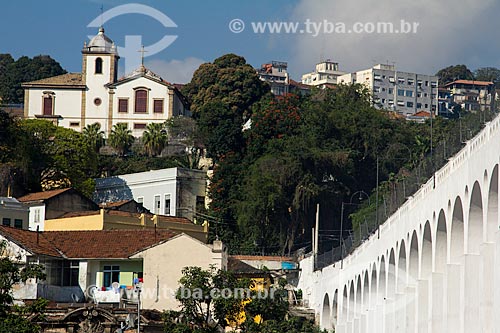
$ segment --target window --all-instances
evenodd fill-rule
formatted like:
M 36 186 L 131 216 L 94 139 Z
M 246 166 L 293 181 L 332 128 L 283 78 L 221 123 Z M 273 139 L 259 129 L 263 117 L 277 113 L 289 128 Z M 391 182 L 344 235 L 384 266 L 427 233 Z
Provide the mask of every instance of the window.
M 153 112 L 156 113 L 163 113 L 163 109 L 164 103 L 163 99 L 156 99 L 154 100 L 153 109 L 154 109 Z
M 409 79 L 407 80 L 408 84 L 409 85 L 413 85 L 414 84 L 414 80 L 413 79 Z
M 413 108 L 414 103 L 412 102 L 407 102 L 406 105 L 408 107 Z
M 70 122 L 70 127 L 79 127 L 80 126 L 80 122 Z
M 120 267 L 116 265 L 105 265 L 103 268 L 103 286 L 106 287 L 110 287 L 114 281 L 119 283 Z
M 96 106 L 100 106 L 102 104 L 102 100 L 100 98 L 96 98 L 94 99 L 94 103 Z
M 3 218 L 2 221 L 2 225 L 5 226 L 11 226 L 11 219 L 9 218 Z
M 138 197 L 137 199 L 137 203 L 142 204 L 143 204 L 144 200 L 144 197 Z
M 436 81 L 432 81 L 431 84 L 432 87 L 437 87 L 437 82 Z
M 43 96 L 43 115 L 53 115 L 53 95 Z
M 64 261 L 62 267 L 62 286 L 79 286 L 79 262 L 77 261 Z
M 417 92 L 417 97 L 420 97 L 418 98 L 422 97 L 422 93 L 421 92 Z
M 389 88 L 388 91 L 389 94 L 393 94 L 394 91 L 393 88 Z
M 147 98 L 148 92 L 143 89 L 139 89 L 141 90 L 136 90 L 135 95 L 135 112 L 138 113 L 147 113 Z
M 422 108 L 422 104 L 421 103 L 417 103 L 417 107 L 418 109 Z
M 146 123 L 134 123 L 134 124 L 133 128 L 136 129 L 145 129 L 146 127 Z
M 428 104 L 425 104 L 425 108 L 427 109 L 428 108 Z
M 205 197 L 203 196 L 196 196 L 196 212 L 199 213 L 204 213 L 206 212 L 205 203 Z
M 391 76 L 389 78 L 389 82 L 394 83 L 395 82 L 395 78 Z
M 406 96 L 409 97 L 413 97 L 413 91 L 409 90 L 406 90 Z
M 40 223 L 40 211 L 42 211 L 38 208 L 34 210 L 34 223 Z
M 400 106 L 404 106 L 405 105 L 404 101 L 397 101 L 397 105 Z
M 427 87 L 429 85 L 429 81 L 425 81 L 425 86 Z
M 405 79 L 401 78 L 399 78 L 398 81 L 399 84 L 404 84 L 405 83 Z
M 398 96 L 404 96 L 405 94 L 405 90 L 401 89 L 398 89 Z
M 154 198 L 154 214 L 160 214 L 161 202 L 160 195 L 156 195 Z
M 15 219 L 14 222 L 14 227 L 20 229 L 22 229 L 23 225 L 23 220 L 21 219 Z
M 127 113 L 128 111 L 128 99 L 122 98 L 121 97 L 118 101 L 118 112 L 123 113 Z
M 103 61 L 102 58 L 97 58 L 95 61 L 95 74 L 102 74 Z
M 164 197 L 165 206 L 164 207 L 164 215 L 170 215 L 171 213 L 171 198 L 170 194 L 165 194 Z

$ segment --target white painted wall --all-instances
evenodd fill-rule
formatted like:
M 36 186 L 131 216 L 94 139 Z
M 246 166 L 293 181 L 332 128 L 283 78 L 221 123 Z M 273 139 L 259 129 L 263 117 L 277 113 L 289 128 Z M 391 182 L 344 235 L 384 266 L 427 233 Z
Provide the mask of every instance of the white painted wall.
M 58 115 L 62 117 L 59 121 L 58 125 L 64 127 L 74 129 L 78 131 L 80 130 L 80 126 L 70 126 L 71 121 L 80 123 L 81 117 L 81 102 L 82 90 L 74 89 L 37 88 L 29 88 L 28 118 L 33 119 L 38 115 L 43 115 L 43 93 L 48 91 L 54 93 L 54 99 L 53 103 L 54 111 L 54 115 Z
M 217 268 L 221 269 L 226 267 L 226 256 L 225 252 L 214 250 L 214 246 L 205 244 L 189 236 L 182 234 L 164 243 L 143 251 L 130 258 L 143 258 L 143 275 L 144 281 L 141 296 L 142 307 L 146 309 L 169 310 L 179 310 L 179 304 L 175 297 L 175 293 L 179 286 L 178 282 L 182 275 L 182 269 L 185 267 L 196 266 L 206 270 L 213 264 Z
M 500 163 L 500 116 L 490 123 L 440 170 L 436 172 L 435 181 L 430 180 L 381 226 L 379 240 L 376 233 L 342 261 L 318 271 L 313 271 L 313 256 L 300 261 L 301 274 L 298 287 L 304 291 L 304 297 L 317 314 L 323 328 L 332 329 L 333 317 L 338 318 L 336 332 L 468 332 L 492 332 L 493 328 L 500 329 L 500 291 L 496 284 L 500 279 L 500 241 L 498 203 L 498 167 Z M 395 254 L 395 262 L 391 265 L 389 258 L 393 250 Z M 322 310 L 326 307 L 330 309 L 335 307 L 339 310 L 335 313 Z M 431 240 L 425 238 L 426 228 L 430 228 Z M 439 229 L 437 225 L 445 221 L 446 231 Z M 460 201 L 463 205 L 463 215 L 457 207 Z M 335 305 L 332 301 L 336 293 L 339 297 Z M 323 304 L 328 293 L 329 304 Z M 326 312 L 330 318 L 324 318 Z
M 44 231 L 45 213 L 45 204 L 43 203 L 35 204 L 29 204 L 29 225 L 28 229 L 32 231 L 36 231 L 38 226 L 39 230 L 40 231 Z M 36 218 L 38 218 L 38 222 L 35 221 Z

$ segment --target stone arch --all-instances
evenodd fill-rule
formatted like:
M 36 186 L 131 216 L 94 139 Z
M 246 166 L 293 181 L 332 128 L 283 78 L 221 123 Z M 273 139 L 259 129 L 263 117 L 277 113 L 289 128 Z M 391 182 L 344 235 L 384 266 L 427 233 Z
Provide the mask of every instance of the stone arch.
M 391 248 L 389 255 L 388 267 L 387 284 L 387 297 L 392 299 L 395 295 L 396 291 L 396 266 L 395 249 Z
M 418 278 L 419 268 L 419 244 L 418 239 L 417 232 L 418 231 L 414 230 L 411 235 L 409 242 L 409 247 L 408 278 L 408 284 L 414 284 Z
M 336 327 L 338 322 L 338 289 L 336 289 L 334 293 L 334 295 L 331 306 L 331 325 L 334 330 L 335 330 Z
M 353 279 L 350 283 L 349 292 L 349 294 L 348 299 L 349 297 L 349 301 L 348 308 L 349 306 L 348 315 L 348 319 L 349 321 L 353 320 L 355 312 L 355 290 L 354 286 L 355 282 Z
M 369 289 L 369 272 L 370 271 L 366 270 L 364 275 L 363 288 L 363 296 L 362 309 L 362 313 L 367 313 L 369 309 L 370 306 L 369 301 L 370 290 Z
M 386 287 L 387 281 L 387 277 L 386 260 L 384 255 L 382 255 L 380 261 L 379 272 L 378 277 L 379 275 L 379 289 L 378 293 L 382 298 L 386 297 L 386 291 L 387 291 Z
M 377 268 L 376 263 L 373 263 L 372 266 L 370 284 L 370 302 L 373 307 L 376 303 L 376 296 L 378 293 L 378 285 L 377 272 Z
M 347 288 L 348 288 L 347 284 L 345 285 L 344 286 L 342 296 L 342 304 L 340 313 L 340 317 L 344 322 L 347 321 L 348 302 L 348 295 Z
M 487 216 L 486 237 L 487 242 L 493 242 L 495 233 L 498 229 L 498 163 L 493 169 L 491 176 L 489 185 L 488 200 Z
M 444 273 L 446 267 L 447 259 L 447 231 L 446 218 L 443 208 L 439 213 L 436 225 L 435 239 L 434 266 L 434 271 L 437 272 Z
M 467 234 L 468 238 L 467 247 L 468 253 L 479 253 L 481 245 L 483 241 L 483 209 L 481 188 L 479 182 L 475 181 L 474 185 L 471 193 L 470 200 L 468 224 L 468 230 Z
M 362 303 L 362 275 L 360 274 L 357 279 L 355 292 L 356 292 L 355 304 L 354 311 L 354 315 L 355 317 L 359 317 L 361 315 Z
M 397 270 L 397 278 L 396 285 L 397 291 L 402 292 L 406 286 L 407 278 L 407 266 L 406 243 L 404 239 L 402 239 L 400 243 L 399 248 Z
M 321 318 L 321 327 L 325 329 L 331 329 L 331 313 L 330 302 L 328 293 L 326 293 L 323 299 L 323 304 Z
M 432 235 L 430 222 L 427 220 L 424 226 L 421 249 L 421 265 L 420 274 L 421 278 L 426 279 L 428 278 L 432 271 Z
M 461 198 L 457 195 L 453 208 L 451 227 L 450 255 L 450 263 L 458 263 L 459 259 L 464 253 L 464 215 L 463 206 Z

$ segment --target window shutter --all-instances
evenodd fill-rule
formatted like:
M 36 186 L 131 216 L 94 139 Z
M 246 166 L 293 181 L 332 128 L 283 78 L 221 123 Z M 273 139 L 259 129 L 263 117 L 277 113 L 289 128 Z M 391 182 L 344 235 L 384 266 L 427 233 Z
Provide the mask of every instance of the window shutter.
M 154 100 L 154 113 L 163 113 L 163 100 Z
M 43 102 L 43 115 L 52 115 L 53 107 L 53 101 L 52 97 L 44 97 Z
M 136 91 L 135 100 L 135 112 L 140 113 L 146 113 L 147 111 L 147 91 L 143 90 L 138 90 Z
M 128 113 L 128 100 L 126 99 L 119 99 L 118 112 Z

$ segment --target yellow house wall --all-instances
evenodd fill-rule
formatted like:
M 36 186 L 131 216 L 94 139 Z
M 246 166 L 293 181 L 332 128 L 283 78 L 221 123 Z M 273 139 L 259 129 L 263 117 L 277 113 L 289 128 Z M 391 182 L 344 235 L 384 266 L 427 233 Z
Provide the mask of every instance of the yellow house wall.
M 103 230 L 103 221 L 102 216 L 99 214 L 97 215 L 82 216 L 76 217 L 64 218 L 45 220 L 44 231 L 65 231 L 88 230 Z

